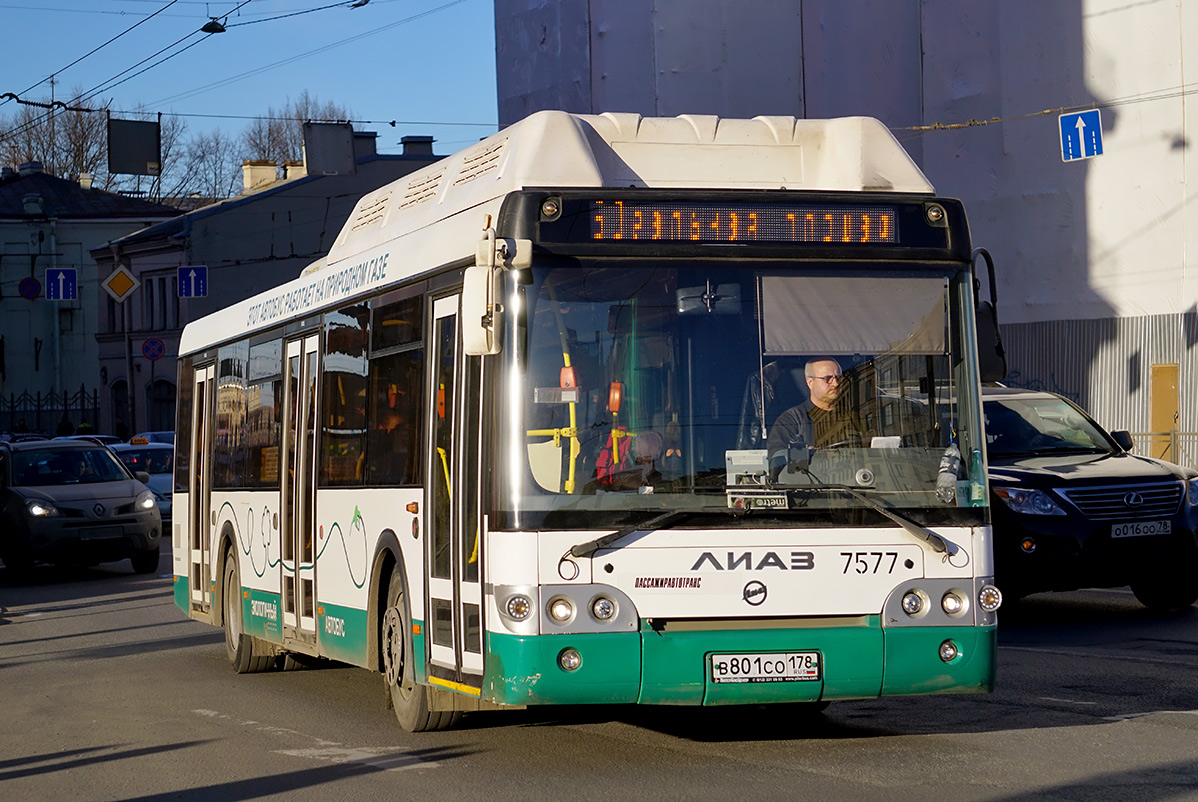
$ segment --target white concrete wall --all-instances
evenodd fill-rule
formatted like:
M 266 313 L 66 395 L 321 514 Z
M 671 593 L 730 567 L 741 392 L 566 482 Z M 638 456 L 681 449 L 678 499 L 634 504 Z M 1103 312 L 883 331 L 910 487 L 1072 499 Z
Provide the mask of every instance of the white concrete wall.
M 784 114 L 812 118 L 859 114 L 875 116 L 891 127 L 941 194 L 962 198 L 969 213 L 974 244 L 990 249 L 999 267 L 999 318 L 1011 338 L 1037 338 L 1040 323 L 1068 321 L 1069 352 L 1063 342 L 1015 342 L 1017 379 L 1097 404 L 1099 417 L 1114 426 L 1143 418 L 1149 392 L 1147 372 L 1157 358 L 1182 364 L 1182 427 L 1198 428 L 1198 399 L 1188 388 L 1197 378 L 1198 262 L 1189 232 L 1198 230 L 1198 96 L 1184 95 L 1198 86 L 1198 0 L 585 0 L 496 0 L 499 118 L 502 125 L 543 107 L 583 112 L 630 111 L 652 116 L 693 112 L 737 116 Z M 1062 162 L 1057 109 L 1101 105 L 1104 154 L 1091 160 Z M 918 127 L 995 120 L 959 129 L 920 131 Z M 1153 332 L 1150 342 L 1130 332 Z

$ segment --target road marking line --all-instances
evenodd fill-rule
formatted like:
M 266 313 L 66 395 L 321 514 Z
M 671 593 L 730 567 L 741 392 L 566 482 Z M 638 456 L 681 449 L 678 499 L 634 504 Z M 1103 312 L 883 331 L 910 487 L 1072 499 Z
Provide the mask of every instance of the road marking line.
M 228 722 L 237 727 L 250 727 L 273 735 L 303 739 L 316 743 L 316 748 L 272 750 L 273 753 L 309 759 L 329 761 L 333 763 L 363 765 L 383 770 L 396 771 L 414 768 L 435 768 L 441 766 L 436 762 L 413 755 L 410 750 L 399 747 L 351 747 L 287 728 L 270 725 L 254 720 L 249 720 L 207 709 L 193 709 L 193 713 L 206 718 Z
M 1054 697 L 1040 696 L 1039 699 L 1045 701 L 1077 705 L 1087 705 L 1096 706 L 1098 702 L 1072 700 Z
M 274 750 L 278 754 L 310 759 L 330 761 L 339 764 L 348 764 L 363 765 L 390 771 L 398 771 L 416 768 L 436 768 L 440 765 L 433 761 L 428 761 L 411 754 L 406 750 L 393 747 L 355 748 L 337 748 L 284 750 Z

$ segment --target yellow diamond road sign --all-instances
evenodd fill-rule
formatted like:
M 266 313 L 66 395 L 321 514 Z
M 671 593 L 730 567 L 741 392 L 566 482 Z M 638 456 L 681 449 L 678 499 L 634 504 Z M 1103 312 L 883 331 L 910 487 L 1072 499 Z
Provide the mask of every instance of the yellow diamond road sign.
M 124 266 L 119 267 L 102 282 L 102 286 L 115 301 L 122 302 L 140 285 L 140 281 Z

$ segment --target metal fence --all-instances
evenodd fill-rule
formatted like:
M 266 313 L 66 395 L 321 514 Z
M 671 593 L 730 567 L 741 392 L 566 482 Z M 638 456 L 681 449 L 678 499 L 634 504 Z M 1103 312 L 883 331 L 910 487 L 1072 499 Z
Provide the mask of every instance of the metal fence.
M 24 392 L 18 395 L 10 393 L 7 397 L 0 395 L 0 432 L 30 432 L 50 435 L 65 434 L 74 434 L 79 427 L 86 424 L 96 431 L 99 412 L 99 392 L 95 389 L 89 391 L 82 384 L 78 391 L 46 394 Z
M 1132 452 L 1140 455 L 1158 458 L 1180 465 L 1198 468 L 1198 432 L 1187 432 L 1173 430 L 1165 432 L 1133 432 L 1134 447 Z

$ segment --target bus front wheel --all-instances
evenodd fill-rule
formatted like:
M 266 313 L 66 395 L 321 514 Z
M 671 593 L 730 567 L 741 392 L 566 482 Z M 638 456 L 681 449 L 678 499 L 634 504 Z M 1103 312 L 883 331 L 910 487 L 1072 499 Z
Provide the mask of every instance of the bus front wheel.
M 259 654 L 255 648 L 254 639 L 243 631 L 242 614 L 242 591 L 239 578 L 236 556 L 231 550 L 226 556 L 222 594 L 224 604 L 223 617 L 226 650 L 231 664 L 237 674 L 262 672 L 271 667 L 274 660 L 270 657 Z
M 416 683 L 414 678 L 412 632 L 401 574 L 398 569 L 392 573 L 389 585 L 387 609 L 384 613 L 382 639 L 384 676 L 391 702 L 400 725 L 408 732 L 436 731 L 447 728 L 456 722 L 459 714 L 453 711 L 430 711 L 427 687 Z

